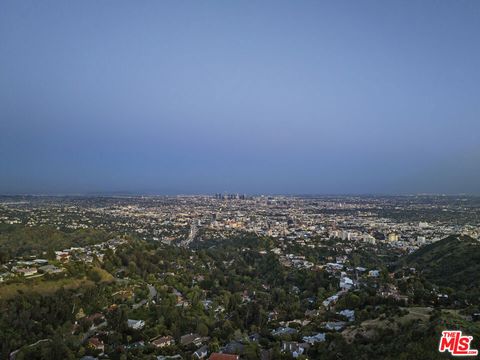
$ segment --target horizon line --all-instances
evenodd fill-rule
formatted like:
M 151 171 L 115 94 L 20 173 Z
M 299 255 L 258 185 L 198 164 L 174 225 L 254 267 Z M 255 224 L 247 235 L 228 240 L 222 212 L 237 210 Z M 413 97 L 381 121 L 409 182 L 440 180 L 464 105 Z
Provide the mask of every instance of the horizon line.
M 349 196 L 368 197 L 396 197 L 403 196 L 407 197 L 412 196 L 436 196 L 449 197 L 456 196 L 479 197 L 480 194 L 472 193 L 428 193 L 424 192 L 416 193 L 350 193 L 347 192 L 343 193 L 259 193 L 237 192 L 226 192 L 196 193 L 181 192 L 175 193 L 145 192 L 115 192 L 86 192 L 46 193 L 27 192 L 21 193 L 0 193 L 0 197 L 30 196 L 35 197 L 159 197 L 200 196 L 215 196 L 216 194 L 227 195 L 243 195 L 252 197 L 271 196 L 302 197 L 345 197 Z

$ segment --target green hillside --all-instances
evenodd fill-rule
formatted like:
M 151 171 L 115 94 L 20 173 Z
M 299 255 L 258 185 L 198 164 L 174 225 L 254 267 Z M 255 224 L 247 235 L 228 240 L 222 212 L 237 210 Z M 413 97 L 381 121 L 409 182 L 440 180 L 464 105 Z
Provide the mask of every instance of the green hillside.
M 401 260 L 400 265 L 405 266 L 414 267 L 421 272 L 424 277 L 433 283 L 440 286 L 447 286 L 456 289 L 465 289 L 469 288 L 480 287 L 480 242 L 468 236 L 462 236 L 456 235 L 451 236 L 429 245 L 425 246 Z

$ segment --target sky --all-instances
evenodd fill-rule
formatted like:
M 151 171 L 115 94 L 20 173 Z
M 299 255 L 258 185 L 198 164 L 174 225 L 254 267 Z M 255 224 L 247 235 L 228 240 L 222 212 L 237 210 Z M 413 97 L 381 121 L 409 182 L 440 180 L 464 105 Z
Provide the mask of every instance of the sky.
M 0 2 L 0 194 L 37 193 L 53 194 L 112 193 L 186 194 L 226 192 L 256 194 L 345 194 L 465 193 L 480 194 L 480 4 L 479 0 L 366 1 L 219 1 L 49 1 L 7 0 Z

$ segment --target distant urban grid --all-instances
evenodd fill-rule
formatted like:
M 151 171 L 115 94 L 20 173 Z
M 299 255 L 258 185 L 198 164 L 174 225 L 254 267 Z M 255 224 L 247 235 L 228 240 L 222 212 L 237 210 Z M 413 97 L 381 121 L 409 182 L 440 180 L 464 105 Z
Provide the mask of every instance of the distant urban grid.
M 189 196 L 0 196 L 0 297 L 11 309 L 3 318 L 3 324 L 16 324 L 18 331 L 1 335 L 3 355 L 13 359 L 33 358 L 39 348 L 49 353 L 61 343 L 61 356 L 82 358 L 231 359 L 335 358 L 336 354 L 379 354 L 368 347 L 368 343 L 383 342 L 383 336 L 395 336 L 399 342 L 385 345 L 385 359 L 396 354 L 391 348 L 412 342 L 411 336 L 417 336 L 423 350 L 406 348 L 400 351 L 438 355 L 436 348 L 425 346 L 438 340 L 433 335 L 447 324 L 475 324 L 480 317 L 476 267 L 480 232 L 480 198 L 468 196 L 419 195 L 403 196 L 251 196 L 238 193 Z M 33 326 L 38 330 L 30 339 L 21 334 L 33 334 Z

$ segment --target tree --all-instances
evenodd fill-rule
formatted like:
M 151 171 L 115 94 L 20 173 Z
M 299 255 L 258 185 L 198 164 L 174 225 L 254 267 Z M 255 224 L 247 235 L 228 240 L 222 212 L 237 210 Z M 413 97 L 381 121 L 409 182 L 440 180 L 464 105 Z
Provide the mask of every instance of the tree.
M 196 332 L 203 337 L 208 336 L 209 330 L 207 326 L 203 322 L 199 322 L 201 323 L 198 323 Z

